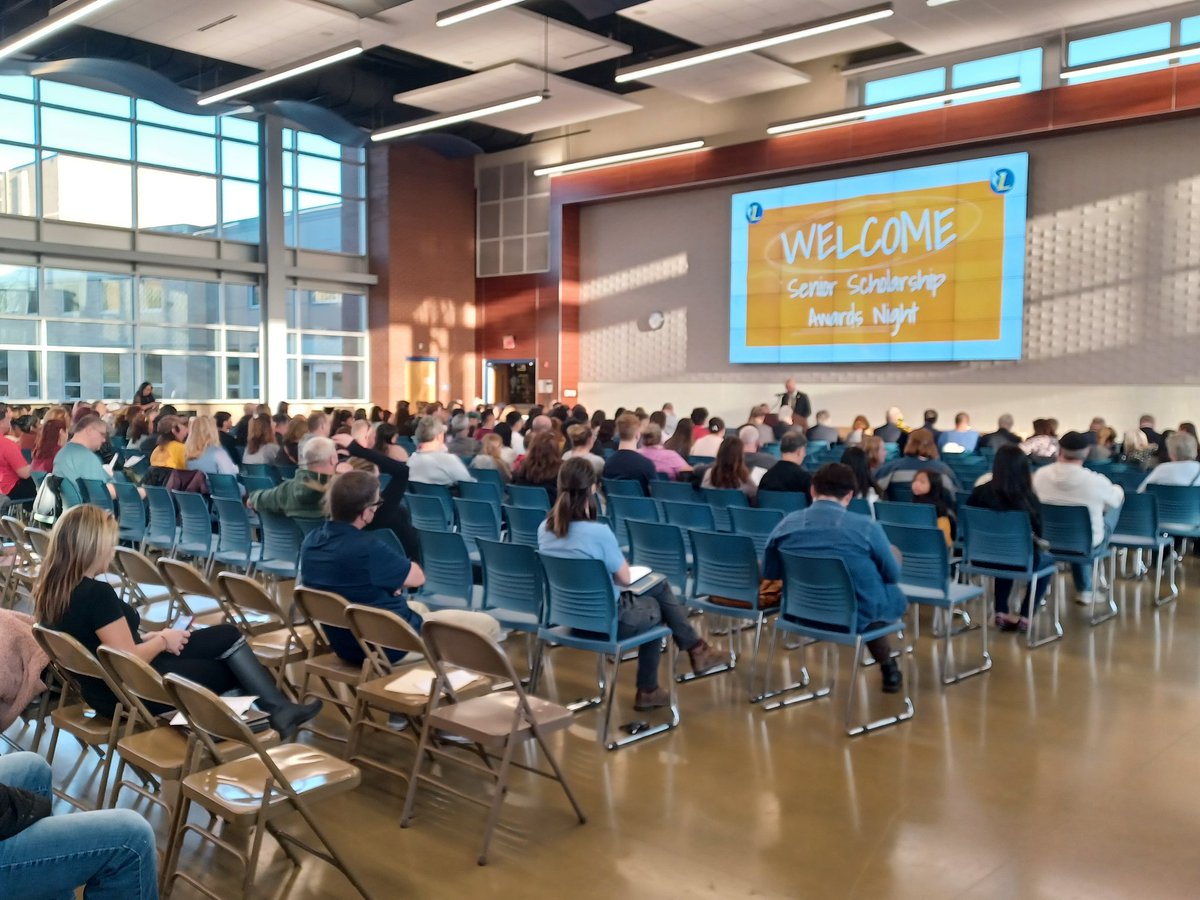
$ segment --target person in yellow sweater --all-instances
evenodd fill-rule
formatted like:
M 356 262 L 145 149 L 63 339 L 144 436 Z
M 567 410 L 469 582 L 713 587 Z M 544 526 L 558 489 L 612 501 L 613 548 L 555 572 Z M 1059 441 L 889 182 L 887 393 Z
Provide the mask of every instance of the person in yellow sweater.
M 189 430 L 189 423 L 185 418 L 169 415 L 159 419 L 156 426 L 157 444 L 150 457 L 150 466 L 183 470 L 187 468 L 187 460 L 185 444 Z

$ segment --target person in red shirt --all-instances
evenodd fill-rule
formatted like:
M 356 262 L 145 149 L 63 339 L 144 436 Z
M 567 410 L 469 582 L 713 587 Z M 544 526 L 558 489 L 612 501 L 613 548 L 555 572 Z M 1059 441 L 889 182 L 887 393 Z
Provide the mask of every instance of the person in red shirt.
M 10 438 L 12 413 L 7 404 L 0 403 L 0 494 L 13 501 L 32 499 L 36 493 L 36 487 L 31 478 L 32 467 L 22 454 L 19 444 Z

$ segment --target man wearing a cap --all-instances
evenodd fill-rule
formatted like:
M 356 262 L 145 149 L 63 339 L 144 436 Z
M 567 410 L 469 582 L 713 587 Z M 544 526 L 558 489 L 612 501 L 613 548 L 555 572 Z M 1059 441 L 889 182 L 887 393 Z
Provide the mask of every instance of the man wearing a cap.
M 1056 462 L 1039 468 L 1033 476 L 1033 488 L 1041 502 L 1054 505 L 1082 505 L 1088 508 L 1091 520 L 1093 546 L 1100 545 L 1112 530 L 1124 497 L 1123 489 L 1099 473 L 1084 468 L 1083 464 L 1089 453 L 1089 446 L 1086 436 L 1072 430 L 1059 439 L 1059 450 Z M 1077 593 L 1076 602 L 1082 605 L 1090 604 L 1092 599 L 1092 566 L 1088 564 L 1072 564 L 1072 574 Z

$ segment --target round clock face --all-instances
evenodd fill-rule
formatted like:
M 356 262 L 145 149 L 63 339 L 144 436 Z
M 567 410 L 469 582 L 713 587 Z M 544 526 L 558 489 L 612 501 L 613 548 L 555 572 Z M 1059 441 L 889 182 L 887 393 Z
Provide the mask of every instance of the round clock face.
M 665 323 L 665 317 L 661 311 L 654 311 L 649 314 L 647 322 L 650 329 L 653 330 L 660 330 Z

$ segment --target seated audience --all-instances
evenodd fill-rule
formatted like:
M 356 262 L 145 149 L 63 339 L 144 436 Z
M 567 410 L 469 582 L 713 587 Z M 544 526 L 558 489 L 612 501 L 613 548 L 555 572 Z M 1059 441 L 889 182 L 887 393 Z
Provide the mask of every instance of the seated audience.
M 1161 447 L 1164 441 L 1163 436 L 1155 430 L 1155 418 L 1148 414 L 1140 417 L 1139 422 L 1139 429 L 1145 435 L 1148 445 L 1152 447 Z
M 193 419 L 185 445 L 187 460 L 186 469 L 201 471 L 207 474 L 221 474 L 238 475 L 238 469 L 233 460 L 221 444 L 214 417 L 198 416 Z
M 935 427 L 939 415 L 937 409 L 929 408 L 924 411 L 924 420 L 922 428 L 930 433 L 936 445 L 942 433 L 943 432 Z
M 894 406 L 887 409 L 885 416 L 885 424 L 878 427 L 874 430 L 874 435 L 879 437 L 886 443 L 898 443 L 907 430 L 903 425 L 903 414 L 899 408 Z
M 842 453 L 841 463 L 849 467 L 854 474 L 857 486 L 854 497 L 862 499 L 872 506 L 879 498 L 873 481 L 867 454 L 863 446 L 850 446 Z M 866 438 L 876 442 L 880 440 L 873 435 L 867 435 Z
M 1110 461 L 1114 458 L 1116 451 L 1116 430 L 1105 425 L 1094 436 L 1095 443 L 1089 447 L 1089 461 L 1096 461 L 1101 462 Z
M 192 631 L 169 628 L 142 634 L 140 615 L 120 599 L 110 584 L 98 578 L 109 571 L 118 541 L 118 525 L 110 513 L 86 503 L 69 509 L 56 521 L 33 593 L 37 618 L 43 626 L 70 634 L 94 655 L 101 644 L 135 654 L 161 674 L 175 673 L 202 685 L 219 694 L 236 689 L 257 697 L 256 705 L 270 715 L 271 726 L 282 735 L 291 736 L 299 725 L 317 715 L 322 705 L 319 700 L 303 705 L 291 702 L 276 685 L 275 679 L 261 664 L 236 627 L 226 623 Z M 112 717 L 117 700 L 102 680 L 83 677 L 78 678 L 84 700 L 101 716 Z
M 666 580 L 642 595 L 622 594 L 621 588 L 630 584 L 629 565 L 622 554 L 613 530 L 597 521 L 596 480 L 593 469 L 585 460 L 569 459 L 561 468 L 556 502 L 547 519 L 538 529 L 538 550 L 544 555 L 602 560 L 613 577 L 613 595 L 618 611 L 618 638 L 626 638 L 661 624 L 668 626 L 677 645 L 688 653 L 694 671 L 703 672 L 729 662 L 729 653 L 710 646 L 698 636 L 689 622 L 686 608 L 675 595 Z M 662 650 L 660 641 L 652 641 L 639 648 L 634 708 L 641 712 L 669 705 L 669 693 L 658 686 L 658 671 Z
M 953 544 L 956 528 L 956 513 L 954 497 L 945 488 L 940 478 L 933 476 L 926 469 L 915 472 L 911 484 L 914 502 L 935 506 L 937 526 L 943 532 L 948 547 Z
M 375 475 L 386 474 L 390 477 L 387 484 L 381 491 L 381 505 L 376 509 L 372 522 L 366 527 L 368 531 L 390 530 L 398 537 L 408 557 L 419 562 L 421 558 L 419 538 L 411 522 L 409 511 L 403 502 L 409 478 L 408 463 L 396 459 L 390 455 L 368 447 L 372 436 L 370 423 L 356 419 L 348 434 L 335 435 L 331 440 L 348 454 L 349 467 Z M 338 471 L 346 471 L 340 463 Z
M 692 454 L 692 448 L 694 441 L 693 432 L 689 422 L 680 423 L 680 425 L 662 445 L 666 449 L 674 452 L 687 461 Z
M 173 415 L 163 415 L 156 422 L 156 446 L 150 456 L 150 466 L 184 471 L 187 467 L 187 456 L 185 442 L 189 433 L 189 424 L 186 419 Z
M 1124 496 L 1122 486 L 1113 483 L 1103 475 L 1082 467 L 1089 450 L 1085 437 L 1076 432 L 1069 432 L 1060 440 L 1057 462 L 1039 468 L 1033 475 L 1033 486 L 1039 500 L 1045 504 L 1086 506 L 1090 514 L 1093 546 L 1098 546 L 1111 534 Z M 1071 565 L 1074 583 L 1077 593 L 1076 602 L 1084 606 L 1092 602 L 1092 565 L 1087 563 Z
M 350 471 L 339 475 L 330 482 L 323 502 L 328 520 L 306 537 L 301 550 L 301 575 L 303 586 L 337 593 L 350 602 L 390 610 L 418 631 L 426 619 L 444 621 L 477 631 L 494 640 L 500 639 L 500 624 L 486 613 L 463 610 L 430 611 L 424 603 L 408 598 L 407 589 L 421 587 L 426 582 L 421 568 L 398 550 L 362 532 L 372 524 L 382 503 L 378 477 L 368 472 Z M 364 657 L 361 648 L 347 629 L 327 628 L 327 632 L 333 652 L 351 664 L 362 664 Z M 388 653 L 397 662 L 404 654 Z
M 958 453 L 973 453 L 978 445 L 980 438 L 980 433 L 972 428 L 969 415 L 965 412 L 959 412 L 955 417 L 955 428 L 950 431 L 942 432 L 937 440 L 938 449 L 943 453 L 949 452 Z
M 43 419 L 42 426 L 32 452 L 32 471 L 52 472 L 56 456 L 68 440 L 69 430 L 67 413 L 64 407 L 55 407 L 48 411 Z M 137 443 L 131 439 L 127 442 L 131 447 Z M 144 428 L 145 416 L 140 414 Z M 144 431 L 139 437 L 144 437 Z
M 708 426 L 708 410 L 703 407 L 697 407 L 692 410 L 690 417 L 693 437 L 694 441 L 710 433 L 710 429 Z
M 449 453 L 459 456 L 473 456 L 479 452 L 481 442 L 470 436 L 470 419 L 464 415 L 457 415 L 451 421 L 449 427 L 450 438 L 447 442 L 447 449 Z
M 888 451 L 885 442 L 878 436 L 873 434 L 864 436 L 861 446 L 866 456 L 870 474 L 873 482 L 876 472 L 887 460 Z
M 867 435 L 870 428 L 869 420 L 862 414 L 855 416 L 850 429 L 844 441 L 846 445 L 857 445 L 861 444 L 863 437 Z
M 1010 443 L 999 448 L 994 459 L 991 478 L 975 487 L 967 501 L 967 505 L 1000 511 L 1024 511 L 1029 517 L 1033 536 L 1037 539 L 1043 533 L 1039 500 L 1033 489 L 1032 471 L 1029 459 L 1016 445 Z M 1011 601 L 1014 584 L 1013 580 L 997 578 L 994 584 L 996 615 L 996 626 L 1002 630 L 1028 632 L 1032 612 L 1037 610 L 1051 583 L 1051 578 L 1040 579 L 1031 603 L 1027 590 L 1018 613 L 1012 610 Z M 1046 557 L 1035 544 L 1035 570 L 1046 565 Z
M 245 449 L 242 456 L 242 463 L 248 465 L 252 464 L 275 465 L 280 460 L 282 450 L 276 441 L 270 416 L 265 414 L 256 414 L 248 423 L 246 431 L 247 437 Z
M 731 437 L 725 439 L 718 450 L 715 462 L 705 470 L 701 483 L 701 488 L 735 489 L 742 492 L 753 506 L 759 489 L 744 460 L 743 445 L 739 439 Z
M 978 446 L 996 450 L 1003 446 L 1010 444 L 1020 444 L 1021 438 L 1011 431 L 1014 421 L 1012 416 L 1006 413 L 998 417 L 996 431 L 983 436 L 979 439 Z
M 446 426 L 436 417 L 428 415 L 421 418 L 414 433 L 414 440 L 417 445 L 416 451 L 408 460 L 410 481 L 429 484 L 454 485 L 460 481 L 475 482 L 474 477 L 460 458 L 447 451 L 445 440 Z
M 768 404 L 758 404 L 751 409 L 746 423 L 755 427 L 758 432 L 758 447 L 776 441 L 774 429 L 766 423 L 767 416 L 771 413 Z
M 233 432 L 233 419 L 230 413 L 223 411 L 218 411 L 213 417 L 221 447 L 225 450 L 233 461 L 240 459 L 240 449 Z
M 846 465 L 834 463 L 823 466 L 813 477 L 811 507 L 787 515 L 772 532 L 764 554 L 764 579 L 783 579 L 784 573 L 781 552 L 817 556 L 836 556 L 844 561 L 851 578 L 857 600 L 856 632 L 861 633 L 904 618 L 908 603 L 899 587 L 900 565 L 881 525 L 869 517 L 847 513 L 847 507 L 859 486 L 854 474 Z M 890 640 L 885 636 L 866 643 L 868 650 L 879 665 L 884 693 L 895 693 L 901 691 L 903 680 L 899 664 L 890 655 Z
M 681 472 L 692 472 L 692 467 L 685 458 L 674 451 L 662 446 L 663 430 L 658 424 L 650 423 L 644 427 L 641 436 L 642 445 L 639 451 L 643 456 L 651 461 L 657 473 L 664 474 L 674 481 Z
M 509 460 L 505 457 L 507 449 L 503 444 L 503 440 L 498 431 L 484 436 L 481 442 L 481 449 L 479 454 L 475 456 L 470 465 L 470 469 L 491 469 L 499 472 L 501 480 L 505 485 L 512 481 L 512 472 Z
M 557 438 L 548 430 L 531 433 L 527 446 L 527 451 L 513 477 L 513 484 L 518 485 L 542 487 L 546 490 L 552 505 L 556 496 L 558 472 L 562 465 L 562 459 Z
M 1169 456 L 1169 461 L 1160 464 L 1153 468 L 1138 488 L 1138 492 L 1144 492 L 1148 484 L 1154 484 L 1188 486 L 1200 486 L 1200 464 L 1197 460 L 1197 438 L 1187 432 L 1179 431 L 1171 434 L 1165 441 Z
M 784 434 L 780 441 L 780 459 L 763 474 L 758 484 L 758 490 L 794 492 L 808 495 L 811 487 L 811 474 L 803 468 L 806 451 L 807 440 L 801 431 L 793 430 Z
M 37 492 L 32 477 L 32 465 L 24 456 L 18 443 L 9 437 L 12 426 L 12 409 L 6 404 L 0 402 L 0 497 L 15 501 L 33 499 Z
M 316 437 L 326 437 L 340 430 L 341 424 L 351 414 L 346 410 L 335 411 L 335 419 L 331 419 L 324 411 L 317 410 L 311 413 L 304 419 L 305 429 L 303 434 L 297 439 L 297 459 L 302 457 L 304 447 L 308 441 Z
M 591 464 L 596 471 L 597 477 L 602 475 L 605 463 L 604 458 L 592 452 L 595 439 L 593 431 L 586 423 L 577 422 L 568 427 L 567 431 L 568 443 L 568 449 L 563 456 L 563 461 L 575 457 L 584 458 Z
M 1091 422 L 1088 431 L 1081 433 L 1090 445 L 1095 445 L 1098 441 L 1100 433 L 1107 427 L 1106 420 L 1102 417 L 1094 417 Z
M 704 435 L 695 439 L 691 451 L 691 456 L 710 457 L 715 457 L 722 443 L 725 439 L 725 423 L 720 417 L 712 417 L 708 422 L 707 431 Z
M 807 429 L 806 437 L 809 442 L 824 442 L 830 445 L 838 443 L 840 436 L 836 428 L 832 427 L 829 423 L 831 417 L 828 410 L 819 410 L 815 417 L 816 424 Z
M 301 458 L 301 463 L 293 477 L 276 486 L 251 492 L 248 498 L 248 505 L 253 509 L 300 519 L 319 519 L 324 517 L 322 505 L 328 482 L 337 471 L 339 462 L 336 444 L 329 438 L 314 438 L 306 443 Z
M 653 462 L 638 452 L 638 440 L 640 428 L 640 421 L 635 413 L 624 413 L 616 421 L 619 443 L 617 449 L 606 461 L 602 474 L 604 478 L 638 480 L 644 493 L 649 493 L 649 483 L 656 478 L 656 470 Z
M 930 470 L 940 475 L 945 487 L 952 492 L 958 489 L 956 477 L 951 469 L 938 459 L 938 453 L 933 435 L 927 429 L 921 428 L 908 433 L 902 456 L 881 465 L 875 475 L 875 479 L 880 488 L 887 490 L 891 483 L 911 481 L 914 473 L 920 470 Z
M 753 426 L 747 425 L 739 429 L 737 435 L 743 446 L 743 459 L 756 481 L 779 460 L 774 456 L 761 451 L 758 432 Z
M 1055 430 L 1052 419 L 1040 418 L 1033 421 L 1033 435 L 1018 445 L 1030 457 L 1045 459 L 1052 459 L 1058 456 L 1059 440 L 1054 434 Z
M 365 436 L 368 442 L 376 452 L 381 453 L 398 462 L 408 462 L 408 452 L 396 442 L 397 432 L 395 426 L 384 421 L 374 426 L 372 435 Z M 390 411 L 381 411 L 381 414 L 390 415 Z

